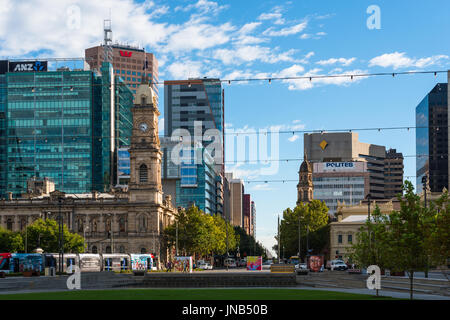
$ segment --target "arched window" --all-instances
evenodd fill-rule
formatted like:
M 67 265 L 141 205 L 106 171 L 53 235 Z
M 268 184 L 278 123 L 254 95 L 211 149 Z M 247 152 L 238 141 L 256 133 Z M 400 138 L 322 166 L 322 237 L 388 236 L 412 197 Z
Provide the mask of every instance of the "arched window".
M 145 95 L 142 95 L 141 98 L 141 105 L 146 105 L 147 104 L 147 100 Z
M 123 217 L 119 219 L 119 230 L 120 232 L 124 232 L 126 231 L 125 220 Z
M 147 252 L 146 248 L 141 248 L 141 254 L 146 254 Z
M 97 232 L 98 228 L 97 230 L 97 222 L 95 219 L 92 224 L 92 230 L 93 232 Z
M 97 247 L 96 246 L 92 246 L 92 253 L 97 253 Z
M 304 190 L 303 193 L 303 200 L 307 200 L 308 198 L 308 190 Z
M 148 181 L 148 170 L 146 165 L 144 164 L 142 164 L 139 168 L 139 181 L 142 183 L 144 183 Z
M 109 218 L 108 217 L 105 223 L 105 231 L 107 232 L 111 231 L 111 219 Z
M 107 246 L 105 250 L 106 253 L 109 254 L 107 253 L 112 253 L 111 247 L 109 246 Z
M 7 221 L 7 230 L 8 230 L 12 231 L 13 227 L 13 223 L 11 218 L 8 218 Z
M 125 253 L 125 250 L 124 246 L 120 246 L 119 248 L 119 252 L 121 253 Z

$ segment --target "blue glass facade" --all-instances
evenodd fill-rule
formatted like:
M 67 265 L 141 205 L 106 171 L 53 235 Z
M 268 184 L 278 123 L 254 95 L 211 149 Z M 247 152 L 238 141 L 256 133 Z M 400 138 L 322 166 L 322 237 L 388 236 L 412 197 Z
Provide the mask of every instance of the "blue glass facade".
M 438 83 L 424 98 L 416 108 L 416 126 L 421 128 L 416 128 L 416 154 L 418 155 L 416 159 L 416 185 L 418 194 L 423 191 L 422 178 L 424 175 L 428 175 L 429 187 L 431 192 L 441 192 L 444 187 L 448 189 L 448 94 L 447 83 Z
M 0 157 L 0 185 L 4 187 L 0 192 L 0 197 L 5 197 L 7 192 L 12 192 L 15 198 L 26 191 L 27 180 L 33 177 L 46 177 L 54 180 L 56 189 L 69 193 L 80 193 L 109 188 L 110 184 L 105 182 L 104 175 L 110 176 L 111 169 L 114 165 L 114 159 L 111 155 L 111 150 L 131 136 L 131 127 L 115 131 L 114 135 L 124 139 L 111 139 L 111 125 L 110 112 L 106 112 L 108 102 L 103 87 L 109 89 L 110 77 L 96 75 L 91 71 L 72 71 L 65 70 L 45 72 L 11 72 L 0 76 L 1 87 L 0 96 L 0 129 L 2 133 L 0 141 Z M 132 104 L 132 100 L 125 100 L 112 107 L 115 118 L 114 106 L 121 116 L 114 125 L 120 128 L 122 122 L 131 125 L 131 110 L 128 114 L 122 109 Z M 125 86 L 120 86 L 118 90 L 130 92 L 121 94 L 125 97 L 132 97 L 132 92 Z M 105 163 L 109 169 L 105 170 Z M 96 175 L 99 171 L 101 176 Z

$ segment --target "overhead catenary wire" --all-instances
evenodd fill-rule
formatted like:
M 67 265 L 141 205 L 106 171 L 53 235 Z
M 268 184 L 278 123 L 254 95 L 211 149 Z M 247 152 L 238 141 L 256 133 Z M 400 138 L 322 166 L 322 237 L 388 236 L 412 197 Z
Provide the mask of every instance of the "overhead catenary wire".
M 324 75 L 291 76 L 289 77 L 269 77 L 251 78 L 229 79 L 218 79 L 202 78 L 187 80 L 181 80 L 187 82 L 188 86 L 191 86 L 195 80 L 206 80 L 210 83 L 226 83 L 231 84 L 234 82 L 255 82 L 253 81 L 268 82 L 270 85 L 272 81 L 307 80 L 311 82 L 315 79 L 345 78 L 352 80 L 358 77 L 362 78 L 363 77 L 390 76 L 401 75 L 432 74 L 436 76 L 439 73 L 447 73 L 449 70 L 433 70 L 431 71 L 415 71 L 393 72 L 367 73 L 338 74 Z M 63 85 L 52 85 L 50 82 L 45 84 L 42 84 L 30 86 L 25 86 L 18 84 L 14 86 L 0 86 L 0 88 L 56 88 L 67 87 L 71 86 L 67 84 Z M 90 83 L 89 85 L 81 84 L 77 85 L 74 83 L 70 85 L 75 85 L 79 87 L 107 86 L 111 86 L 111 84 L 95 83 Z M 172 80 L 161 80 L 159 81 L 150 81 L 147 85 L 164 85 L 166 81 L 174 81 Z M 114 83 L 115 86 L 121 85 L 128 86 L 124 81 L 120 83 Z M 46 71 L 49 72 L 68 72 L 66 71 L 56 70 L 54 71 Z M 118 73 L 117 76 L 121 77 Z

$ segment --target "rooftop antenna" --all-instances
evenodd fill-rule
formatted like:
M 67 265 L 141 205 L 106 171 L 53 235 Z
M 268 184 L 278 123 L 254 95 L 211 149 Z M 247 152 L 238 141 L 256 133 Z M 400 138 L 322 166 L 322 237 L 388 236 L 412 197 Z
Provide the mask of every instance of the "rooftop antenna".
M 112 36 L 111 17 L 110 19 L 104 20 L 104 45 L 103 43 L 105 59 L 103 60 L 106 62 L 112 63 L 113 61 L 112 40 Z

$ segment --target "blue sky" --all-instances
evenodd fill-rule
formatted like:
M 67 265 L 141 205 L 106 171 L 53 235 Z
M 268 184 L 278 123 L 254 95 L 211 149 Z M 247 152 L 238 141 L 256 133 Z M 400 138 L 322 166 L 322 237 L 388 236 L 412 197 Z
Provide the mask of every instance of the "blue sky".
M 409 71 L 414 70 L 446 70 L 450 68 L 450 44 L 446 35 L 450 27 L 450 2 L 445 0 L 417 1 L 252 1 L 135 1 L 128 0 L 86 1 L 49 1 L 39 0 L 17 1 L 0 0 L 0 58 L 39 57 L 83 57 L 85 48 L 99 44 L 103 39 L 102 28 L 103 20 L 111 14 L 114 40 L 144 46 L 148 52 L 153 52 L 159 61 L 160 80 L 207 76 L 234 79 L 252 77 L 266 77 Z M 228 129 L 256 130 L 269 127 L 285 130 L 304 130 L 410 126 L 415 124 L 414 108 L 437 82 L 448 82 L 444 74 L 432 75 L 413 75 L 321 81 L 260 82 L 241 84 L 224 84 L 226 107 L 225 119 Z M 246 183 L 245 188 L 255 202 L 257 210 L 257 239 L 269 248 L 273 247 L 277 216 L 286 208 L 296 205 L 296 182 L 281 183 Z M 393 147 L 405 155 L 415 155 L 415 131 L 359 131 L 359 141 Z M 230 165 L 226 167 L 245 180 L 297 179 L 300 162 L 280 162 L 278 172 L 272 175 L 257 175 L 262 165 Z M 303 135 L 280 135 L 278 158 L 301 158 L 303 154 Z M 366 11 L 371 4 L 380 7 L 381 29 L 368 29 L 366 22 L 370 15 Z M 415 158 L 405 158 L 405 176 L 415 176 Z M 163 97 L 160 93 L 160 109 L 163 113 Z

